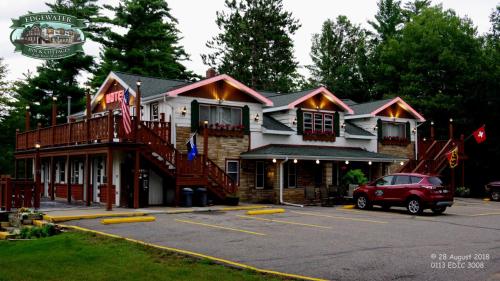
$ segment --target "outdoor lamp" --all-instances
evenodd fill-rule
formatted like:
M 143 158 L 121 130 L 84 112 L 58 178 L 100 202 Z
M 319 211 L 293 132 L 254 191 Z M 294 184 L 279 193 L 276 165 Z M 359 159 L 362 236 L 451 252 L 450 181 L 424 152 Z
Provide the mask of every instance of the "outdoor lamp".
M 378 128 L 378 126 L 375 126 L 373 129 L 375 132 Z
M 52 99 L 54 102 L 57 101 L 57 97 L 55 96 L 53 96 Z
M 369 160 L 368 165 L 372 165 L 372 161 L 370 161 Z
M 182 116 L 185 116 L 187 112 L 187 110 L 186 106 L 184 106 L 181 111 Z
M 318 110 L 320 109 L 319 106 L 316 106 L 316 110 L 320 111 Z
M 30 108 L 29 104 L 28 106 L 27 104 L 25 107 L 26 110 L 29 110 Z
M 316 164 L 320 164 L 320 160 L 316 160 Z
M 272 160 L 273 163 L 276 163 L 277 161 L 274 157 Z
M 451 124 L 453 122 L 453 118 L 450 118 L 449 121 Z
M 434 121 L 431 121 L 430 125 L 433 126 L 434 126 Z
M 136 83 L 137 87 L 140 87 L 142 83 L 143 82 L 139 79 Z
M 342 123 L 341 127 L 343 130 L 346 126 L 345 121 L 344 123 Z
M 257 113 L 254 119 L 257 123 L 259 120 L 259 114 Z
M 41 147 L 40 143 L 38 142 L 35 143 L 35 148 L 38 149 Z
M 403 160 L 402 162 L 401 160 L 400 165 L 403 166 L 404 164 Z
M 295 117 L 292 123 L 294 124 L 292 125 L 296 125 L 297 123 L 297 117 Z
M 348 165 L 349 163 L 348 159 L 347 161 L 346 159 L 345 164 Z
M 417 131 L 417 129 L 415 126 L 412 130 L 412 131 L 414 135 Z
M 295 164 L 299 161 L 296 159 L 294 159 L 293 162 Z

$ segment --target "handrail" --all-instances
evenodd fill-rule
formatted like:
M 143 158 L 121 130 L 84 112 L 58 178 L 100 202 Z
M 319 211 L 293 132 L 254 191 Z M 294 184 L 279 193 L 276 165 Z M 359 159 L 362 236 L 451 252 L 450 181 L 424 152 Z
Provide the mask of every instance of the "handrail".
M 210 159 L 207 158 L 207 163 L 208 173 L 209 177 L 222 187 L 225 192 L 226 193 L 233 194 L 235 193 L 237 189 L 237 185 L 233 179 L 223 170 L 214 162 Z

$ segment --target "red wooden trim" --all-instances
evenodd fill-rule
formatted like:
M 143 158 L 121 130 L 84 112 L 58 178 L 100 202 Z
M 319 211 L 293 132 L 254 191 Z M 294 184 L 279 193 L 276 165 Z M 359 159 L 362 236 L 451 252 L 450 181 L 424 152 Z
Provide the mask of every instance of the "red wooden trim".
M 374 116 L 388 107 L 396 103 L 400 103 L 400 106 L 404 109 L 412 114 L 421 122 L 426 122 L 425 118 L 421 115 L 414 109 L 412 107 L 399 97 L 397 97 L 380 107 L 376 109 L 370 113 L 373 117 Z
M 291 109 L 295 107 L 297 105 L 314 96 L 320 93 L 321 93 L 327 98 L 334 103 L 338 105 L 342 108 L 348 113 L 350 114 L 354 114 L 354 111 L 348 106 L 327 89 L 324 87 L 319 87 L 319 88 L 315 90 L 287 105 L 288 108 Z

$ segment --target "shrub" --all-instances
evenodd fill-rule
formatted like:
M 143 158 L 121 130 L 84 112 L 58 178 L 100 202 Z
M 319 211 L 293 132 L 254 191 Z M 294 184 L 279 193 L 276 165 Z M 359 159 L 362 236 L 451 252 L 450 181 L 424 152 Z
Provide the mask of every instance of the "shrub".
M 20 238 L 22 239 L 26 239 L 39 238 L 52 236 L 56 234 L 57 234 L 57 230 L 53 224 L 47 224 L 41 227 L 25 227 L 21 229 L 20 234 Z
M 343 176 L 342 180 L 344 184 L 344 185 L 355 184 L 357 185 L 364 184 L 368 181 L 365 175 L 361 169 L 352 169 L 354 170 L 350 170 Z

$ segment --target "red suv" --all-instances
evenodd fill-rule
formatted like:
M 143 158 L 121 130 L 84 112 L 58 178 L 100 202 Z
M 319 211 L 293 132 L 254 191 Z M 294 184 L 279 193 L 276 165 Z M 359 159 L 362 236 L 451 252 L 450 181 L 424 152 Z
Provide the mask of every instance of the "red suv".
M 413 173 L 398 173 L 385 176 L 365 185 L 362 185 L 355 189 L 353 196 L 355 200 L 357 209 L 369 209 L 373 205 L 379 205 L 386 209 L 392 206 L 405 206 L 410 214 L 414 215 L 421 214 L 425 208 L 430 208 L 435 214 L 442 214 L 448 207 L 453 205 L 453 196 L 452 192 L 443 186 L 442 182 L 439 177 Z

